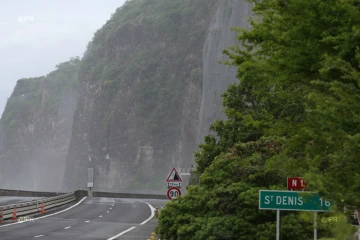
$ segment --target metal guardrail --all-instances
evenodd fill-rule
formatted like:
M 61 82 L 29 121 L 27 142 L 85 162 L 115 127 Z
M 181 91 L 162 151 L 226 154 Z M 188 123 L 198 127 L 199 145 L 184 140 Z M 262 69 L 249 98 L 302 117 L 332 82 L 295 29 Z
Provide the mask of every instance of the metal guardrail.
M 50 195 L 56 195 L 58 196 L 49 197 L 30 201 L 11 204 L 0 206 L 0 209 L 2 213 L 3 220 L 11 219 L 16 208 L 16 217 L 24 216 L 32 214 L 39 213 L 43 209 L 45 210 L 70 203 L 71 202 L 75 201 L 78 196 L 82 196 L 84 194 L 83 191 L 77 191 L 72 193 L 57 195 L 59 193 L 46 193 L 45 195 L 49 194 Z M 21 193 L 18 195 L 14 195 L 16 191 L 10 190 L 14 194 L 8 195 L 0 195 L 3 196 L 30 196 L 28 195 L 21 195 L 22 191 L 17 191 Z M 44 196 L 38 192 L 31 192 L 37 196 L 41 195 Z M 3 191 L 3 193 L 10 193 L 7 191 Z
M 16 210 L 16 217 L 20 217 L 38 213 L 41 212 L 42 209 L 45 210 L 64 205 L 69 203 L 75 201 L 78 197 L 89 196 L 89 192 L 84 190 L 78 190 L 72 193 L 68 193 L 40 192 L 24 191 L 10 190 L 6 190 L 0 189 L 0 196 L 20 196 L 41 197 L 45 197 L 45 198 L 28 201 L 21 202 L 0 206 L 0 213 L 2 213 L 2 219 L 4 220 L 12 218 L 15 208 Z M 98 192 L 96 191 L 91 193 L 93 197 L 125 198 L 152 199 L 167 199 L 166 195 L 147 194 L 131 193 Z

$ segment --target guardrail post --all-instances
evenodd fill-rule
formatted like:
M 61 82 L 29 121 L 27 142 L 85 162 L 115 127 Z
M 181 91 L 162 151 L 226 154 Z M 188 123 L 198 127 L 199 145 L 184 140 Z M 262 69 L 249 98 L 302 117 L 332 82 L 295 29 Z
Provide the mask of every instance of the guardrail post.
M 16 206 L 14 209 L 14 212 L 13 212 L 11 220 L 16 221 L 17 220 L 16 213 Z
M 0 209 L 0 223 L 3 223 L 3 218 L 2 209 Z

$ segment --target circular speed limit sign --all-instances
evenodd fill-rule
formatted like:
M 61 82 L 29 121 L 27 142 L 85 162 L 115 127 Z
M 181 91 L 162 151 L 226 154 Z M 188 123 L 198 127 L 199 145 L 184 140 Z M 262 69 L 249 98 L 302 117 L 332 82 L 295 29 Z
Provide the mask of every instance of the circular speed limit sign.
M 181 196 L 181 192 L 179 188 L 175 187 L 172 187 L 168 189 L 167 194 L 168 199 L 171 200 L 176 198 L 180 196 Z

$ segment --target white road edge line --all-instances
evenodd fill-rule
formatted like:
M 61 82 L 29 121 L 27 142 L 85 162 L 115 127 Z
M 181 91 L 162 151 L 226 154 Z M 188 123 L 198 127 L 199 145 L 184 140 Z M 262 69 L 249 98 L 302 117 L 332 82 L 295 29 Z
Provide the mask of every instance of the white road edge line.
M 102 215 L 98 216 L 101 218 L 102 218 Z
M 43 237 L 45 235 L 37 235 L 39 236 L 35 236 L 34 238 Z
M 36 218 L 33 219 L 36 220 L 48 217 L 59 214 L 60 213 L 62 213 L 71 209 L 77 206 L 83 202 L 86 198 L 85 196 L 84 198 L 83 198 L 77 203 L 72 206 L 71 206 L 68 208 L 55 213 L 40 217 Z M 21 222 L 17 222 L 8 224 L 4 225 L 1 225 L 0 228 L 8 226 L 23 223 Z
M 106 240 L 113 240 L 122 235 L 136 228 L 137 227 L 132 227 L 120 233 L 119 234 L 108 239 Z
M 91 221 L 88 220 L 84 222 L 86 222 L 87 223 Z
M 151 214 L 149 218 L 144 221 L 145 222 L 140 223 L 140 225 L 143 225 L 152 219 L 155 215 L 155 211 L 156 209 L 150 204 L 146 202 L 142 201 L 140 202 L 146 203 L 149 207 L 151 211 Z
M 71 226 L 67 226 L 69 227 L 64 228 L 65 230 L 71 228 Z

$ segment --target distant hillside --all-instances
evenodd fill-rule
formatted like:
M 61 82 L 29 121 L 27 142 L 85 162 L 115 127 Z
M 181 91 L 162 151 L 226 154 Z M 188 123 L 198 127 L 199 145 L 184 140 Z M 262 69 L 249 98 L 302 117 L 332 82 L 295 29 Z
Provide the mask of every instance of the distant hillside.
M 58 181 L 64 178 L 65 160 L 70 140 L 72 122 L 72 118 L 76 105 L 77 74 L 80 62 L 79 58 L 74 58 L 69 61 L 59 64 L 56 70 L 43 77 L 24 79 L 18 80 L 15 88 L 11 96 L 8 101 L 0 122 L 1 125 L 0 130 L 1 141 L 0 148 L 0 179 L 2 184 L 1 188 L 26 189 L 43 189 L 54 190 L 62 188 L 62 183 Z

